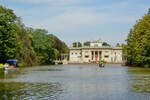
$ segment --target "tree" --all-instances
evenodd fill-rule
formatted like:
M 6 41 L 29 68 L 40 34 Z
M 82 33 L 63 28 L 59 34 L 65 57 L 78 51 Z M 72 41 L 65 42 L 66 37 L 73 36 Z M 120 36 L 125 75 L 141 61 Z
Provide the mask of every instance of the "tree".
M 118 43 L 117 42 L 116 47 L 120 47 L 122 46 Z
M 150 13 L 150 7 L 148 13 L 149 15 Z
M 106 42 L 104 42 L 103 41 L 102 46 L 112 46 Z
M 82 43 L 80 42 L 73 42 L 73 47 L 82 47 Z
M 5 63 L 7 59 L 19 59 L 20 62 L 24 64 L 21 64 L 25 66 L 30 66 L 35 65 L 39 62 L 41 64 L 50 64 L 62 54 L 60 53 L 68 53 L 68 48 L 66 44 L 54 35 L 52 34 L 48 34 L 48 31 L 44 29 L 35 29 L 27 27 L 22 23 L 21 18 L 16 16 L 13 12 L 13 10 L 5 8 L 1 6 L 0 7 L 0 63 Z
M 33 47 L 38 57 L 40 64 L 52 64 L 54 60 L 58 59 L 60 57 L 61 53 L 66 53 L 68 52 L 68 48 L 67 45 L 54 35 L 52 34 L 48 34 L 48 31 L 43 29 L 34 29 L 36 30 L 29 28 L 28 29 L 28 30 L 32 36 L 31 35 L 32 43 Z
M 84 46 L 90 46 L 90 41 L 86 41 L 88 42 L 84 42 Z
M 21 51 L 20 50 L 20 45 L 17 41 L 16 23 L 15 23 L 17 19 L 17 17 L 13 12 L 11 9 L 3 8 L 5 7 L 0 6 L 0 63 L 5 63 L 7 59 L 13 58 L 17 58 L 17 52 Z
M 59 55 L 59 51 L 56 49 L 52 48 L 50 49 L 49 50 L 49 59 L 51 62 L 52 64 L 53 62 L 53 61 L 57 59 Z
M 29 34 L 28 34 L 26 29 L 23 23 L 22 23 L 20 18 L 17 18 L 17 23 L 16 21 L 17 27 L 17 38 L 18 36 L 17 40 L 20 44 L 20 46 L 21 50 L 16 54 L 20 54 L 18 56 L 19 61 L 24 63 L 24 66 L 31 66 L 36 65 L 38 64 L 38 60 L 35 52 L 32 46 L 30 36 L 29 38 Z
M 127 38 L 127 44 L 125 48 L 127 52 L 126 51 L 127 55 L 126 53 L 127 63 L 128 65 L 145 66 L 150 66 L 150 52 L 149 54 L 150 48 L 150 14 L 148 11 L 148 14 L 144 15 L 143 18 L 138 21 L 137 22 L 134 26 L 130 31 Z

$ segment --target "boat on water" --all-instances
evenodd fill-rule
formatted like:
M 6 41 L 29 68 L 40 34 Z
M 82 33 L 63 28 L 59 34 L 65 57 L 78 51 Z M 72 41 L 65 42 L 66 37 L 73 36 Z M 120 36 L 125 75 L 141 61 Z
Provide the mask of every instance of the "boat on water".
M 12 68 L 6 67 L 3 69 L 8 70 L 18 70 L 20 68 Z
M 105 66 L 104 63 L 99 63 L 99 67 L 104 67 Z
M 105 67 L 105 65 L 106 61 L 102 60 L 101 59 L 98 63 L 99 67 Z
M 4 65 L 4 69 L 7 70 L 15 70 L 19 68 L 17 64 L 19 61 L 16 59 L 8 59 L 6 64 Z

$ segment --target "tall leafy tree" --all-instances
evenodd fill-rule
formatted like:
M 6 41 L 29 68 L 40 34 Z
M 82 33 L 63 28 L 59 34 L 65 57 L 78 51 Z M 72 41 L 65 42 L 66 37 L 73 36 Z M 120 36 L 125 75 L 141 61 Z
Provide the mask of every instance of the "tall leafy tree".
M 131 65 L 142 66 L 150 66 L 150 55 L 149 50 L 150 52 L 150 13 L 148 12 L 147 14 L 143 16 L 143 18 L 138 21 L 137 22 L 134 26 L 130 31 L 129 33 L 126 42 L 127 40 L 127 46 L 125 48 L 127 52 L 126 51 L 127 64 Z
M 22 65 L 26 66 L 30 66 L 35 65 L 39 62 L 41 64 L 51 64 L 56 58 L 57 60 L 59 56 L 60 58 L 61 53 L 68 53 L 68 48 L 66 44 L 58 38 L 52 34 L 48 34 L 48 31 L 44 29 L 38 29 L 28 28 L 22 23 L 21 18 L 17 17 L 13 12 L 13 10 L 5 8 L 1 6 L 0 7 L 0 63 L 5 63 L 7 59 L 11 59 L 11 58 L 15 59 L 19 59 L 23 64 Z
M 19 44 L 20 42 L 20 48 L 21 50 L 17 53 L 18 55 L 18 59 L 20 59 L 20 61 L 24 63 L 24 66 L 28 66 L 37 65 L 38 61 L 36 54 L 31 44 L 31 42 L 29 34 L 28 34 L 26 29 L 23 23 L 22 23 L 20 18 L 17 18 L 17 39 Z
M 2 63 L 6 62 L 7 59 L 13 58 L 17 58 L 17 54 L 20 49 L 20 45 L 17 41 L 17 33 L 16 29 L 17 31 L 16 25 L 17 17 L 13 12 L 11 9 L 3 8 L 5 7 L 0 6 L 0 62 Z
M 54 60 L 59 59 L 59 58 L 61 54 L 62 53 L 66 53 L 68 52 L 68 48 L 66 44 L 59 39 L 54 35 L 52 34 L 48 34 L 48 31 L 43 29 L 35 29 L 35 30 L 31 28 L 27 28 L 28 32 L 30 32 L 29 36 L 30 34 L 31 36 L 30 35 L 32 42 L 32 44 L 34 49 L 37 54 L 40 64 L 52 64 Z

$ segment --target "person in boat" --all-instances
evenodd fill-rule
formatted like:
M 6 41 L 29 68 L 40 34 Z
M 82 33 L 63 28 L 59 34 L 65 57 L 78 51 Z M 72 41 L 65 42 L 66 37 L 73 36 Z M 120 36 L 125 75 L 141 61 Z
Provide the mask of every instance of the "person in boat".
M 101 66 L 104 67 L 104 64 L 103 61 Z
M 99 67 L 104 67 L 104 61 L 102 60 L 103 61 L 99 61 Z
M 99 61 L 99 67 L 102 67 L 102 63 L 103 62 Z

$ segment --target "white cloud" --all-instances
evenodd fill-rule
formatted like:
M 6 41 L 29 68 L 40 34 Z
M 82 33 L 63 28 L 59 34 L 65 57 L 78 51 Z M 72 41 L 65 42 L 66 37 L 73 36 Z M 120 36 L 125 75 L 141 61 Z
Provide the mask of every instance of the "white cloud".
M 63 33 L 64 34 L 59 34 L 62 39 L 64 39 L 63 35 L 70 32 L 70 34 L 76 34 L 76 32 L 84 34 L 86 34 L 86 37 L 84 35 L 80 35 L 80 38 L 87 38 L 91 38 L 87 35 L 90 34 L 85 32 L 87 31 L 82 32 L 83 29 L 90 30 L 94 30 L 91 28 L 99 26 L 101 29 L 97 30 L 96 33 L 98 30 L 101 34 L 101 31 L 106 31 L 110 29 L 108 28 L 103 28 L 102 30 L 101 26 L 114 25 L 116 25 L 116 23 L 121 23 L 117 28 L 123 27 L 122 23 L 127 23 L 132 24 L 130 23 L 135 23 L 136 20 L 140 18 L 143 13 L 142 8 L 146 9 L 145 6 L 135 5 L 134 6 L 134 7 L 129 4 L 129 1 L 116 3 L 114 4 L 110 4 L 108 5 L 106 4 L 102 6 L 86 6 L 72 5 L 72 4 L 90 1 L 93 1 L 91 0 L 14 0 L 12 1 L 23 2 L 33 3 L 35 4 L 46 3 L 52 5 L 58 5 L 56 6 L 48 6 L 36 8 L 37 7 L 30 8 L 30 10 L 29 11 L 25 9 L 15 8 L 16 13 L 21 16 L 24 20 L 25 19 L 24 21 L 27 26 L 31 26 L 35 28 L 43 28 L 49 30 L 49 32 L 59 33 Z M 103 40 L 117 41 L 121 41 L 126 38 L 124 34 L 123 35 L 120 33 L 125 33 L 129 30 L 126 31 L 122 30 L 123 31 L 118 31 L 118 33 L 114 33 L 114 30 L 118 30 L 119 29 L 115 29 L 110 32 L 109 34 L 109 38 L 105 33 L 100 35 L 105 39 Z M 69 37 L 69 36 L 64 38 L 68 41 L 74 38 L 79 39 L 76 37 Z M 136 13 L 132 14 L 133 11 L 130 12 L 134 8 L 135 12 Z M 66 6 L 58 6 L 60 5 L 68 5 Z M 58 11 L 58 14 L 53 14 Z M 128 27 L 123 28 L 128 29 Z M 136 12 L 139 11 L 138 13 Z M 42 17 L 45 16 L 47 17 Z M 117 37 L 118 39 L 115 38 Z
M 11 0 L 17 2 L 30 3 L 38 4 L 42 3 L 55 4 L 59 5 L 60 3 L 61 5 L 66 4 L 77 3 L 85 1 L 87 2 L 88 1 L 92 1 L 90 0 Z
M 77 12 L 73 11 L 66 12 L 60 15 L 45 19 L 41 20 L 36 20 L 28 22 L 31 25 L 33 25 L 33 27 L 37 27 L 39 28 L 41 27 L 46 28 L 51 31 L 54 32 L 61 32 L 72 31 L 76 30 L 81 29 L 84 27 L 88 27 L 98 25 L 108 24 L 122 22 L 133 22 L 135 21 L 137 17 L 129 16 L 117 17 L 110 14 L 95 13 L 90 11 L 85 11 L 80 9 L 79 8 Z
M 36 27 L 41 27 L 41 25 L 54 32 L 63 32 L 69 30 L 75 30 L 79 28 L 84 27 L 91 26 L 95 24 L 102 24 L 108 21 L 106 19 L 107 15 L 103 14 L 98 14 L 90 12 L 85 12 L 79 11 L 81 12 L 68 12 L 61 14 L 63 15 L 56 16 L 52 18 L 45 19 L 40 21 L 34 22 L 30 22 L 35 24 L 32 25 Z M 40 24 L 40 25 L 38 24 L 39 22 Z

